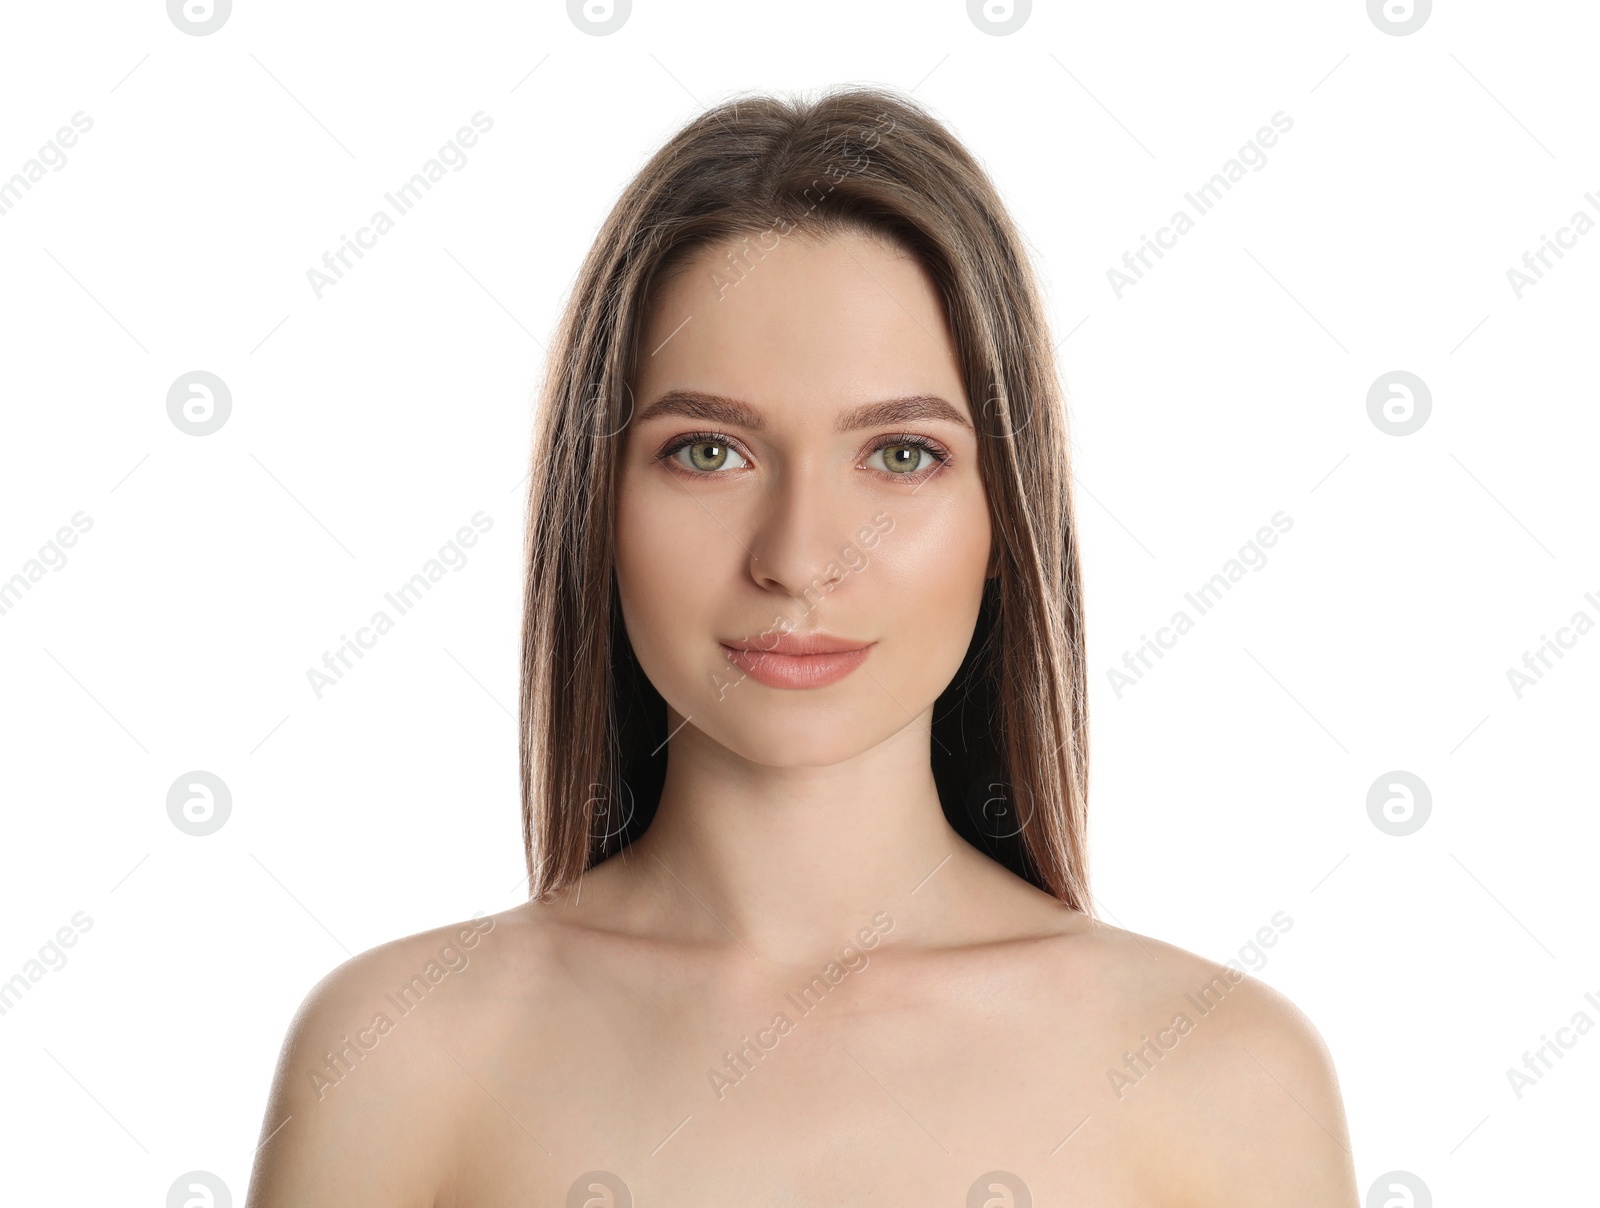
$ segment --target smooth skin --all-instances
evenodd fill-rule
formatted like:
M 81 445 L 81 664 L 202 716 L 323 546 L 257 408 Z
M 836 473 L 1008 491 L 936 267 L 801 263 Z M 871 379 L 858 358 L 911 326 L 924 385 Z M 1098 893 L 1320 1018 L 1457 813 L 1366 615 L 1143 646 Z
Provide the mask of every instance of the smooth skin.
M 665 287 L 650 317 L 633 419 L 620 438 L 615 567 L 627 631 L 643 668 L 669 705 L 668 776 L 649 831 L 554 899 L 385 944 L 342 965 L 312 990 L 289 1030 L 246 1208 L 497 1208 L 612 1202 L 595 1170 L 620 1177 L 638 1206 L 1019 1204 L 991 1172 L 1014 1174 L 1039 1205 L 1348 1208 L 1358 1200 L 1342 1104 L 1328 1050 L 1304 1015 L 1268 986 L 1174 947 L 1086 919 L 968 845 L 945 821 L 930 769 L 930 712 L 969 644 L 993 550 L 972 422 L 951 334 L 935 286 L 915 259 L 866 235 L 786 239 L 730 287 L 713 275 L 722 249 L 706 251 Z M 876 643 L 857 670 L 825 688 L 782 689 L 740 675 L 718 644 L 777 632 L 784 626 Z M 427 988 L 403 1017 L 385 996 L 421 975 Z M 335 1082 L 323 1056 L 357 1034 Z M 895 416 L 860 414 L 870 404 L 923 399 Z

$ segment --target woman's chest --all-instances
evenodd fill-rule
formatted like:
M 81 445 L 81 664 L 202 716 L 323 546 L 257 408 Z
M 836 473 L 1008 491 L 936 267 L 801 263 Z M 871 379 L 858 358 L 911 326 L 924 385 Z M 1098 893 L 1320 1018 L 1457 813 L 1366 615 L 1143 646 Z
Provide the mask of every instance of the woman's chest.
M 1153 1202 L 1145 1184 L 1152 1163 L 1135 1152 L 1140 1120 L 1114 1096 L 1106 1071 L 1121 1062 L 1120 1046 L 1096 1026 L 1064 1027 L 1057 1004 L 979 993 L 876 995 L 841 985 L 819 995 L 788 992 L 692 999 L 669 993 L 570 1004 L 534 1029 L 483 1048 L 469 1065 L 481 1091 L 457 1133 L 463 1139 L 439 1208 L 551 1205 L 783 1205 L 844 1204 L 1000 1206 L 1057 1203 L 1134 1205 Z

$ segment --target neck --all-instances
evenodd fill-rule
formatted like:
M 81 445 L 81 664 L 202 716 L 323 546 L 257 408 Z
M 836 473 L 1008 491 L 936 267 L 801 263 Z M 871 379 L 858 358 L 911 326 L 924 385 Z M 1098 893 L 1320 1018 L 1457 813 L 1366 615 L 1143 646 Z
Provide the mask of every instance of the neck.
M 672 737 L 662 798 L 647 832 L 623 853 L 654 924 L 684 937 L 739 944 L 760 961 L 801 962 L 852 937 L 883 911 L 898 920 L 913 913 L 927 927 L 951 899 L 952 881 L 969 870 L 973 851 L 945 820 L 930 765 L 929 710 L 881 744 L 846 761 L 830 766 L 776 767 L 750 762 L 688 725 Z M 683 720 L 668 709 L 672 728 Z

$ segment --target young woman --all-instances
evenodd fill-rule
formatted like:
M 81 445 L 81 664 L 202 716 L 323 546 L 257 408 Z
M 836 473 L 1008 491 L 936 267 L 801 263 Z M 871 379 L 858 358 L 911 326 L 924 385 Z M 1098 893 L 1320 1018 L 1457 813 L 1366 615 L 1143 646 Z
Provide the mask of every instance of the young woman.
M 1086 744 L 1084 626 L 1064 415 L 1045 319 L 1019 239 L 985 173 L 947 130 L 909 99 L 858 88 L 806 103 L 750 98 L 709 111 L 673 138 L 628 187 L 587 255 L 555 344 L 540 419 L 530 503 L 522 688 L 523 826 L 532 895 L 516 909 L 384 945 L 341 966 L 313 990 L 291 1028 L 263 1128 L 249 1208 L 522 1208 L 530 1204 L 1257 1205 L 1345 1208 L 1357 1199 L 1337 1079 L 1317 1032 L 1284 998 L 1239 972 L 1094 920 L 1085 867 Z

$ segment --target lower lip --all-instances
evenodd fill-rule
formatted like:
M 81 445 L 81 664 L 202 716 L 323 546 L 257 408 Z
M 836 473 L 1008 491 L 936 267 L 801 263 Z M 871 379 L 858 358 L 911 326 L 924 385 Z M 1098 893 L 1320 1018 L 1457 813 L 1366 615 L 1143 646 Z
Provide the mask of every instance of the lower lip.
M 806 655 L 791 655 L 759 650 L 743 650 L 723 645 L 722 649 L 728 661 L 753 679 L 770 687 L 786 689 L 804 689 L 824 687 L 841 680 L 862 664 L 871 649 L 870 645 L 856 650 Z

